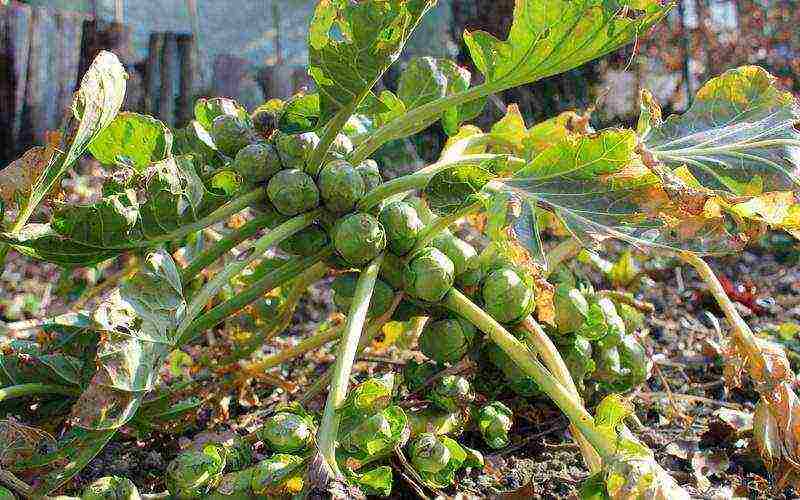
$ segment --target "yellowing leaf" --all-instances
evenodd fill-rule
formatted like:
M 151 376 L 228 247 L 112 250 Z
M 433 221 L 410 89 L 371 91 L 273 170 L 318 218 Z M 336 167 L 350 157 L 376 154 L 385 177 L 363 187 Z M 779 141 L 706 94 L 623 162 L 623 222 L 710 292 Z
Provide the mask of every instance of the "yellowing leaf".
M 794 193 L 790 192 L 772 192 L 757 196 L 745 202 L 734 205 L 729 210 L 744 218 L 752 218 L 774 226 L 781 226 L 790 216 L 790 211 L 796 203 L 796 197 Z
M 506 114 L 502 119 L 495 123 L 491 130 L 491 134 L 505 141 L 515 149 L 521 151 L 524 147 L 523 143 L 527 134 L 527 129 L 517 104 L 509 104 L 507 108 Z

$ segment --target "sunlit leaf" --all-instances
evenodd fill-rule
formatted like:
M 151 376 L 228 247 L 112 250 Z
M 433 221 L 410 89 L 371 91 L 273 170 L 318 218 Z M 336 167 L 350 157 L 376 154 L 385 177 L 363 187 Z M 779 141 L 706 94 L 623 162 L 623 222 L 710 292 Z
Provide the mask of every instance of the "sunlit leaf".
M 636 134 L 630 130 L 607 129 L 597 134 L 565 139 L 540 153 L 524 168 L 516 172 L 513 178 L 503 181 L 520 197 L 556 213 L 568 229 L 587 246 L 594 240 L 612 237 L 627 241 L 635 245 L 710 252 L 731 251 L 742 244 L 736 235 L 729 232 L 722 217 L 711 219 L 702 216 L 702 203 L 695 214 L 691 204 L 693 192 L 668 173 L 670 181 L 678 185 L 663 186 L 661 177 L 643 165 L 637 153 Z M 705 201 L 707 194 L 702 192 L 701 202 Z
M 152 117 L 130 112 L 123 112 L 90 143 L 89 150 L 95 158 L 103 164 L 110 165 L 121 163 L 132 166 L 138 171 L 142 171 L 152 163 L 166 159 L 171 153 L 173 139 L 171 131 L 160 121 Z
M 63 174 L 81 155 L 92 140 L 96 137 L 111 123 L 121 107 L 125 92 L 127 75 L 122 65 L 115 55 L 102 50 L 96 57 L 81 81 L 80 86 L 73 99 L 72 114 L 57 153 L 47 158 L 47 165 L 31 187 L 30 192 L 23 203 L 18 224 L 26 222 L 31 213 L 51 191 Z M 1 175 L 14 174 L 5 172 Z
M 324 123 L 342 109 L 355 109 L 390 65 L 398 58 L 403 47 L 423 15 L 435 4 L 435 0 L 369 0 L 354 2 L 346 0 L 321 0 L 318 4 L 309 30 L 309 73 L 315 81 L 320 95 L 320 123 Z
M 632 3 L 628 2 L 597 0 L 516 0 L 513 22 L 507 40 L 503 41 L 484 31 L 466 32 L 464 39 L 475 64 L 486 78 L 487 82 L 505 87 L 517 86 L 567 71 L 608 53 L 632 41 L 661 18 L 667 10 L 656 0 Z
M 698 92 L 692 105 L 684 114 L 671 116 L 658 126 L 654 126 L 644 144 L 658 160 L 677 166 L 685 164 L 704 187 L 722 191 L 735 195 L 756 195 L 771 191 L 796 191 L 800 186 L 798 168 L 800 164 L 800 130 L 796 127 L 800 116 L 800 106 L 791 93 L 782 91 L 777 87 L 774 77 L 760 67 L 746 66 L 728 72 L 707 82 Z

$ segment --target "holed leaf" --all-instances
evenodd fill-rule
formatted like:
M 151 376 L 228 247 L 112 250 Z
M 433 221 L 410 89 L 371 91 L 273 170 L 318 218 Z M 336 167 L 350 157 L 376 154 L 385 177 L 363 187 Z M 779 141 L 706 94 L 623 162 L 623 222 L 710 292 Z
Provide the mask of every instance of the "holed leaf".
M 532 205 L 537 204 L 556 213 L 570 231 L 587 245 L 594 239 L 615 237 L 637 245 L 707 252 L 729 251 L 741 242 L 737 235 L 731 234 L 723 217 L 708 217 L 691 206 L 693 190 L 682 183 L 674 189 L 669 190 L 663 184 L 663 175 L 658 175 L 643 165 L 637 153 L 636 134 L 630 130 L 607 129 L 597 134 L 578 137 L 570 137 L 541 152 L 524 168 L 516 172 L 505 184 Z M 669 174 L 668 181 L 681 182 L 673 175 Z
M 152 163 L 164 160 L 171 155 L 172 143 L 172 132 L 160 121 L 152 117 L 130 112 L 123 112 L 90 143 L 89 150 L 96 159 L 105 165 L 114 165 L 120 163 L 131 166 L 137 171 L 142 171 Z
M 115 55 L 101 50 L 83 77 L 79 88 L 74 97 L 72 105 L 72 117 L 68 122 L 61 144 L 47 160 L 47 165 L 31 187 L 27 198 L 23 203 L 15 230 L 19 230 L 33 211 L 52 189 L 64 173 L 80 156 L 91 141 L 95 138 L 109 125 L 120 110 L 125 92 L 127 75 L 122 65 Z
M 147 391 L 151 390 L 156 382 L 158 370 L 176 343 L 175 331 L 184 314 L 186 306 L 178 270 L 170 255 L 162 250 L 148 255 L 142 270 L 119 286 L 95 311 L 93 317 L 102 339 L 97 351 L 97 371 L 88 390 L 84 392 L 73 408 L 73 419 L 78 426 L 94 430 L 118 428 L 133 417 Z
M 357 2 L 345 0 L 321 0 L 317 6 L 309 33 L 309 73 L 316 82 L 320 95 L 321 123 L 325 123 L 340 110 L 357 107 L 388 67 L 398 58 L 403 47 L 423 15 L 435 4 L 436 0 L 368 0 Z
M 61 206 L 53 215 L 50 226 L 53 231 L 71 243 L 108 251 L 115 250 L 119 252 L 132 248 L 153 246 L 181 227 L 198 220 L 220 206 L 226 200 L 223 196 L 209 191 L 197 175 L 190 157 L 174 157 L 150 166 L 138 180 L 139 190 L 130 188 L 106 197 L 91 205 Z
M 649 121 L 650 132 L 644 139 L 644 143 L 657 159 L 674 166 L 685 165 L 703 187 L 739 196 L 752 196 L 771 191 L 796 191 L 800 185 L 800 130 L 796 127 L 800 117 L 800 105 L 791 93 L 778 90 L 774 77 L 760 67 L 747 66 L 731 70 L 707 82 L 698 92 L 692 105 L 685 114 L 671 116 L 662 123 L 658 121 L 659 112 L 646 111 L 654 116 Z M 650 103 L 645 109 L 651 110 L 654 104 Z
M 503 41 L 484 31 L 465 32 L 464 39 L 476 66 L 485 75 L 487 82 L 507 88 L 528 83 L 575 68 L 591 60 L 609 53 L 630 42 L 664 16 L 667 10 L 656 0 L 634 1 L 626 0 L 615 1 L 599 0 L 516 0 L 513 23 L 507 40 Z

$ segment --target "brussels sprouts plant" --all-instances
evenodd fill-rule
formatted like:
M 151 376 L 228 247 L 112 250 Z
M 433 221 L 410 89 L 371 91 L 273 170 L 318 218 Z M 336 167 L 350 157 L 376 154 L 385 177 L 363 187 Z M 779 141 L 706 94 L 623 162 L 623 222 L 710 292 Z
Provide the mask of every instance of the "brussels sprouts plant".
M 174 131 L 155 118 L 121 110 L 126 84 L 125 69 L 113 54 L 102 51 L 84 76 L 59 142 L 30 151 L 24 161 L 43 167 L 32 180 L 2 179 L 0 195 L 9 204 L 0 221 L 0 260 L 10 250 L 72 270 L 132 256 L 135 262 L 67 314 L 45 320 L 37 343 L 3 342 L 0 357 L 0 406 L 35 398 L 28 408 L 72 408 L 68 418 L 47 424 L 60 438 L 40 456 L 16 460 L 14 472 L 34 474 L 35 488 L 0 473 L 0 479 L 27 497 L 44 497 L 66 484 L 124 429 L 144 433 L 172 428 L 202 405 L 181 395 L 217 385 L 213 362 L 232 357 L 219 379 L 235 377 L 242 396 L 265 369 L 291 361 L 336 340 L 335 364 L 303 390 L 289 391 L 305 381 L 282 381 L 288 399 L 310 398 L 327 388 L 326 402 L 318 416 L 294 404 L 260 410 L 259 428 L 244 439 L 259 444 L 259 462 L 222 445 L 181 453 L 168 465 L 162 482 L 173 498 L 328 495 L 350 488 L 359 494 L 390 495 L 396 469 L 438 495 L 467 467 L 481 467 L 481 455 L 455 440 L 483 435 L 487 454 L 512 442 L 513 410 L 488 393 L 510 389 L 519 398 L 549 398 L 569 419 L 573 436 L 600 492 L 616 499 L 623 482 L 642 498 L 689 498 L 626 427 L 627 403 L 617 395 L 645 381 L 652 367 L 625 294 L 596 292 L 565 276 L 563 263 L 583 247 L 608 238 L 673 253 L 697 270 L 733 326 L 728 356 L 751 375 L 760 394 L 755 435 L 771 472 L 797 478 L 798 439 L 778 416 L 800 414 L 791 371 L 782 352 L 769 350 L 745 324 L 702 256 L 737 251 L 767 226 L 797 233 L 800 104 L 765 71 L 753 65 L 731 70 L 704 85 L 685 114 L 664 120 L 654 97 L 643 91 L 637 127 L 599 130 L 573 126 L 562 116 L 529 128 L 516 105 L 485 131 L 472 124 L 489 96 L 571 70 L 628 44 L 665 17 L 670 7 L 656 1 L 518 0 L 506 40 L 478 31 L 463 34 L 478 76 L 446 59 L 413 59 L 395 91 L 374 89 L 435 0 L 319 1 L 311 23 L 307 54 L 315 89 L 283 101 L 274 98 L 250 114 L 231 99 L 200 99 L 188 127 Z M 230 368 L 241 360 L 218 345 L 217 327 L 231 328 L 256 348 L 286 331 L 307 288 L 331 277 L 340 322 L 252 364 L 262 370 Z M 437 124 L 449 137 L 436 162 L 395 178 L 382 166 L 381 147 Z M 110 171 L 99 198 L 89 204 L 65 204 L 49 196 L 84 152 Z M 431 363 L 369 380 L 349 389 L 354 363 L 363 350 L 384 341 Z M 87 489 L 91 495 L 136 497 L 134 485 L 111 477 Z M 179 385 L 184 364 L 200 364 L 204 381 Z M 466 228 L 480 233 L 474 246 L 457 236 Z M 571 235 L 550 251 L 549 233 Z M 32 328 L 23 323 L 2 325 L 3 333 Z M 586 407 L 599 401 L 593 416 Z

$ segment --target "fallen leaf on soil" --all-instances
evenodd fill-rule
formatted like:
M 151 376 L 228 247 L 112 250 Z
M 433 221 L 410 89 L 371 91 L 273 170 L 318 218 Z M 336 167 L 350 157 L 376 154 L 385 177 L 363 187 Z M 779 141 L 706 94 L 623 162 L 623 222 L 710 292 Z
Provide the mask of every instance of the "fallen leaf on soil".
M 709 429 L 704 434 L 703 438 L 715 443 L 721 443 L 730 441 L 734 441 L 753 431 L 753 414 L 728 408 L 720 408 L 714 412 L 708 423 Z
M 688 460 L 698 449 L 698 444 L 696 441 L 680 440 L 676 440 L 666 445 L 665 452 L 672 456 L 685 460 Z
M 754 419 L 754 435 L 756 444 L 766 466 L 775 477 L 779 488 L 790 484 L 796 487 L 800 486 L 800 437 L 800 401 L 793 388 L 787 381 L 775 387 L 771 393 L 763 392 L 755 410 Z

